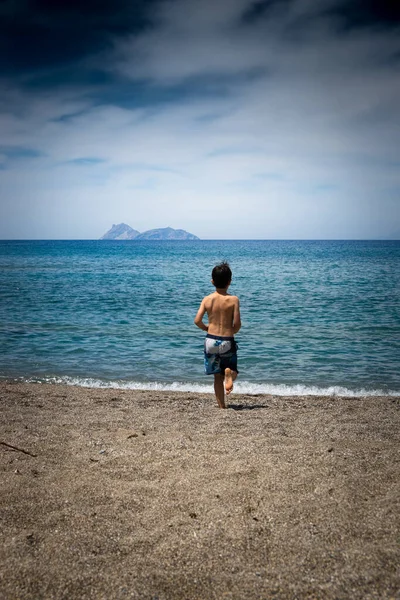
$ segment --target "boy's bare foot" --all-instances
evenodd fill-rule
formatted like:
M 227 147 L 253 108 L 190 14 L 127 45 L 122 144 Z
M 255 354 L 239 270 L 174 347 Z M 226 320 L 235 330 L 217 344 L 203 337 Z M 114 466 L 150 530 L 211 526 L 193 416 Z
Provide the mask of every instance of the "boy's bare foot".
M 232 372 L 230 368 L 226 368 L 225 371 L 225 386 L 226 394 L 228 395 L 232 392 L 233 388 L 233 383 Z

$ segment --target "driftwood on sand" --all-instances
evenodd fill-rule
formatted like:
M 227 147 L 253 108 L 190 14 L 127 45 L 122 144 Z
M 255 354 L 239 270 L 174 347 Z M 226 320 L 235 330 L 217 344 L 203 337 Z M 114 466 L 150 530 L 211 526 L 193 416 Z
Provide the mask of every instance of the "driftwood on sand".
M 2 445 L 11 449 L 21 452 L 25 454 L 33 457 L 37 457 L 37 455 L 30 452 L 26 450 L 10 444 L 6 442 L 2 441 L 0 441 L 0 445 Z

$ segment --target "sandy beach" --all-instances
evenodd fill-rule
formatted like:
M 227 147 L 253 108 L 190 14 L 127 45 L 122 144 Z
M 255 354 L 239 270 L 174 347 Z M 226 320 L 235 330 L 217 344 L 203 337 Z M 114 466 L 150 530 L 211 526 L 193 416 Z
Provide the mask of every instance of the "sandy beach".
M 228 410 L 219 410 L 212 394 L 91 389 L 65 386 L 4 382 L 0 384 L 1 406 L 1 492 L 2 542 L 0 561 L 1 599 L 187 599 L 332 599 L 400 598 L 399 499 L 399 398 L 284 397 L 231 395 Z

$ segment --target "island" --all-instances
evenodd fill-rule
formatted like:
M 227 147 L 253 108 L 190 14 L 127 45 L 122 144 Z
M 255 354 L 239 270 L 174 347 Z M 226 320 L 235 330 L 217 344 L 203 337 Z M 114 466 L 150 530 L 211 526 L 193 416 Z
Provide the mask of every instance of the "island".
M 174 229 L 170 227 L 153 229 L 141 233 L 123 222 L 117 225 L 113 224 L 111 229 L 104 234 L 100 239 L 103 240 L 199 240 L 200 238 L 182 229 Z
M 104 240 L 128 240 L 133 239 L 139 235 L 141 235 L 139 231 L 135 230 L 125 223 L 122 223 L 117 225 L 113 224 L 110 230 L 109 230 L 99 239 Z

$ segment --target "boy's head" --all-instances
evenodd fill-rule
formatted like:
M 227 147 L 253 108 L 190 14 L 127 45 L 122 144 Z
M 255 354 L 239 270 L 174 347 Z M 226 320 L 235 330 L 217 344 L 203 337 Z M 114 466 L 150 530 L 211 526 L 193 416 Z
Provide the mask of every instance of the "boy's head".
M 227 288 L 231 282 L 232 277 L 232 273 L 228 263 L 224 261 L 213 268 L 212 273 L 212 282 L 216 288 L 223 289 Z

